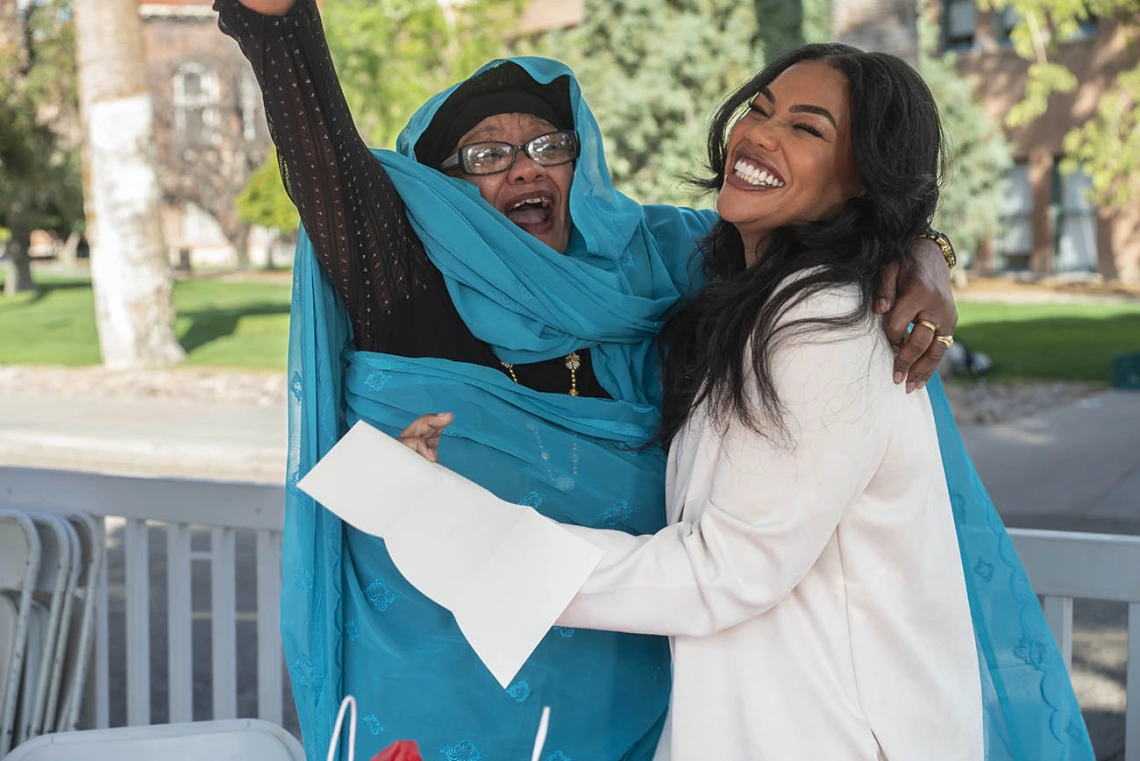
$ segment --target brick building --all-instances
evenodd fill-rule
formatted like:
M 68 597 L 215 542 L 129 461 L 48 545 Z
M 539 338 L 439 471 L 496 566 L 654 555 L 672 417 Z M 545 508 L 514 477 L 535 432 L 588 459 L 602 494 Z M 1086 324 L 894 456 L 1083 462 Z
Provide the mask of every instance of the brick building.
M 1011 170 L 1001 235 L 979 252 L 973 266 L 980 272 L 1025 272 L 1043 275 L 1079 276 L 1095 273 L 1110 279 L 1140 283 L 1140 201 L 1119 209 L 1096 209 L 1085 196 L 1090 179 L 1081 172 L 1066 176 L 1058 171 L 1064 135 L 1093 116 L 1099 99 L 1120 73 L 1140 63 L 1140 49 L 1127 47 L 1125 30 L 1113 20 L 1092 20 L 1073 38 L 1060 44 L 1050 59 L 1068 66 L 1080 83 L 1073 93 L 1052 95 L 1047 113 L 1022 129 L 1006 129 L 1016 163 Z M 1018 20 L 1011 12 L 982 12 L 972 0 L 944 0 L 937 10 L 944 49 L 958 52 L 960 73 L 973 81 L 977 99 L 999 124 L 1024 92 L 1028 62 L 1018 57 L 1009 42 L 1009 33 Z M 1132 197 L 1140 200 L 1140 186 Z

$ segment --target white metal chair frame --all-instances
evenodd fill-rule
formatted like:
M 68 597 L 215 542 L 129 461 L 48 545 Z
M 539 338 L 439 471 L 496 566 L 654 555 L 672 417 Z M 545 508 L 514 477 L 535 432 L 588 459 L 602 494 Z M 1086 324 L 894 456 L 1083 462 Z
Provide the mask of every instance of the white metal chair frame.
M 49 610 L 33 597 L 25 640 L 25 647 L 20 679 L 20 688 L 17 694 L 17 709 L 13 731 L 14 745 L 18 745 L 30 738 L 36 699 L 38 676 L 45 657 L 45 634 L 48 628 Z
M 42 732 L 45 710 L 49 694 L 53 688 L 57 689 L 60 670 L 57 660 L 60 642 L 66 645 L 66 629 L 63 625 L 66 619 L 79 570 L 79 544 L 74 528 L 66 518 L 52 514 L 32 513 L 29 515 L 39 530 L 41 539 L 41 559 L 35 594 L 48 610 L 47 625 L 42 634 L 38 672 L 34 675 L 26 668 L 27 678 L 35 678 L 35 688 L 31 693 L 32 703 L 28 722 L 17 736 L 18 743 Z
M 92 730 L 44 735 L 22 744 L 6 757 L 3 761 L 62 761 L 79 758 L 95 761 L 150 761 L 159 757 L 170 761 L 199 761 L 203 758 L 218 761 L 305 761 L 305 754 L 299 742 L 282 728 L 264 720 L 242 719 Z
M 4 756 L 12 746 L 21 675 L 27 639 L 27 632 L 32 611 L 33 594 L 40 561 L 40 541 L 35 526 L 27 516 L 17 511 L 0 510 L 0 527 L 7 526 L 9 535 L 14 536 L 17 528 L 23 532 L 25 552 L 22 557 L 14 553 L 20 549 L 14 544 L 0 555 L 0 588 L 19 594 L 17 628 L 9 664 L 0 664 L 0 668 L 7 666 L 6 678 L 0 681 L 6 688 L 0 698 L 0 757 Z M 7 560 L 9 565 L 4 565 L 3 560 Z
M 60 679 L 53 679 L 53 688 L 48 697 L 43 727 L 45 731 L 69 731 L 77 728 L 93 645 L 97 585 L 102 571 L 105 551 L 105 539 L 101 526 L 89 514 L 77 513 L 69 517 L 78 539 L 80 557 L 87 562 L 82 568 L 77 563 L 76 586 L 70 599 L 83 605 L 64 620 L 71 623 L 68 637 L 60 637 L 57 652 L 58 663 L 62 672 Z
M 83 565 L 82 547 L 76 529 L 70 518 L 61 515 L 59 519 L 65 528 L 71 547 L 71 562 L 67 576 L 62 607 L 59 620 L 52 643 L 52 649 L 48 656 L 50 672 L 37 699 L 36 720 L 32 728 L 33 736 L 54 730 L 56 724 L 55 707 L 64 674 L 64 665 L 71 638 L 72 609 L 78 582 Z
M 0 718 L 4 713 L 4 706 L 8 692 L 8 686 L 11 678 L 10 665 L 14 663 L 16 654 L 17 636 L 20 626 L 20 608 L 12 595 L 0 591 Z M 0 534 L 4 529 L 0 521 Z

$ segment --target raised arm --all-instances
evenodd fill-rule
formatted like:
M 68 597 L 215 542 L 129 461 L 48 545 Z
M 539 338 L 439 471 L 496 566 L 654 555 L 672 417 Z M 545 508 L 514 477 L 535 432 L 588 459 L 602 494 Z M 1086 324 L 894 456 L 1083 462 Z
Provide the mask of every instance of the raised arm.
M 423 246 L 410 225 L 403 203 L 379 161 L 371 153 L 355 127 L 334 70 L 314 0 L 214 0 L 221 30 L 235 39 L 250 62 L 261 89 L 271 136 L 277 147 L 283 181 L 326 272 L 349 312 L 358 348 L 389 351 L 401 325 L 406 331 L 409 299 L 429 268 Z
M 701 500 L 699 517 L 673 524 L 651 536 L 631 536 L 620 532 L 563 526 L 604 551 L 604 558 L 557 623 L 564 626 L 675 636 L 708 636 L 765 613 L 793 591 L 819 558 L 843 517 L 871 481 L 886 451 L 892 415 L 906 395 L 887 378 L 893 357 L 878 325 L 867 323 L 857 330 L 789 340 L 776 350 L 773 365 L 789 437 L 763 436 L 734 421 L 720 438 L 709 435 L 694 444 L 698 429 L 686 434 L 688 444 L 700 446 L 696 457 L 715 460 L 710 492 L 693 497 Z M 856 305 L 855 299 L 821 294 L 807 300 L 789 318 L 844 314 Z M 699 506 L 685 503 L 690 515 Z

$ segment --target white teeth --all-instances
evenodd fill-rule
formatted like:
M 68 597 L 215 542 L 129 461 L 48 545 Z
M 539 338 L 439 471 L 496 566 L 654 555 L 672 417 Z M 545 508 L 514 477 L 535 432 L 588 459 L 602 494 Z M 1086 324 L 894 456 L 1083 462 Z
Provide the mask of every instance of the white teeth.
M 771 174 L 766 170 L 762 170 L 743 159 L 739 159 L 734 166 L 734 170 L 736 175 L 750 184 L 779 188 L 785 185 L 783 181 Z
M 534 197 L 521 200 L 511 207 L 511 211 L 527 204 L 537 204 L 544 207 L 546 206 L 546 199 L 541 197 Z

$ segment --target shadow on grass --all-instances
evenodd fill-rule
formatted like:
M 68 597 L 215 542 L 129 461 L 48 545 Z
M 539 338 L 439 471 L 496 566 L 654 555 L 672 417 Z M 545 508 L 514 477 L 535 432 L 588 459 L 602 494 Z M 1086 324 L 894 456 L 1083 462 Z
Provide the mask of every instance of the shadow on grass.
M 988 354 L 994 362 L 994 374 L 1003 378 L 1048 378 L 1080 381 L 1111 382 L 1113 356 L 1140 351 L 1140 312 L 1099 316 L 1069 316 L 1034 319 L 971 323 L 959 327 L 957 335 L 970 349 Z
M 77 290 L 91 290 L 91 280 L 81 279 L 54 279 L 44 280 L 36 277 L 34 290 L 23 292 L 24 299 L 21 306 L 29 306 L 37 303 L 48 297 L 54 292 L 65 292 Z M 5 282 L 0 277 L 0 292 Z
M 284 315 L 290 312 L 289 304 L 263 302 L 248 305 L 238 309 L 208 309 L 178 310 L 178 318 L 190 320 L 190 325 L 180 337 L 180 343 L 187 352 L 191 352 L 213 341 L 233 335 L 237 330 L 238 325 L 242 317 Z

